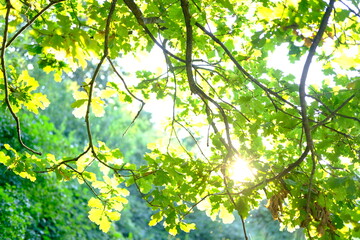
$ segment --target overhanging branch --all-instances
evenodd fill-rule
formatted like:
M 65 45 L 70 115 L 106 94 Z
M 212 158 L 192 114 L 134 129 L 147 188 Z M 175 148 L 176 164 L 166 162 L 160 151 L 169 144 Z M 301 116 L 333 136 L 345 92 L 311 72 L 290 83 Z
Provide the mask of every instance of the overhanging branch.
M 85 118 L 86 125 L 89 143 L 90 148 L 91 148 L 94 155 L 96 156 L 95 150 L 94 149 L 91 131 L 89 118 L 93 91 L 94 86 L 97 76 L 104 61 L 108 55 L 109 49 L 108 51 L 110 26 L 111 18 L 114 12 L 117 0 L 113 0 L 110 7 L 106 22 L 105 33 L 104 42 L 104 46 L 103 55 L 100 60 L 93 74 L 91 81 L 89 82 L 89 86 L 88 99 L 87 108 Z
M 18 117 L 12 108 L 9 99 L 8 79 L 7 78 L 5 59 L 5 53 L 7 38 L 8 36 L 9 18 L 11 7 L 10 1 L 7 1 L 7 4 L 6 8 L 7 8 L 5 16 L 5 21 L 3 39 L 1 51 L 0 55 L 1 61 L 1 68 L 3 76 L 4 82 L 5 98 L 5 102 L 13 118 L 16 122 L 16 126 L 17 130 L 18 140 L 22 147 L 35 154 L 40 155 L 41 155 L 41 152 L 38 152 L 29 147 L 23 143 L 21 134 L 21 130 L 20 121 Z
M 311 46 L 306 60 L 303 69 L 300 81 L 299 89 L 299 93 L 302 119 L 304 132 L 305 132 L 307 147 L 311 151 L 312 163 L 313 163 L 310 177 L 309 182 L 308 192 L 307 199 L 307 204 L 306 209 L 308 214 L 310 211 L 310 202 L 312 183 L 316 168 L 316 155 L 313 142 L 309 120 L 307 113 L 306 93 L 305 89 L 306 85 L 306 81 L 308 73 L 311 63 L 312 59 L 315 55 L 316 49 L 320 42 L 325 31 L 331 13 L 334 5 L 335 0 L 330 0 L 329 5 L 328 5 L 321 21 L 319 29 L 317 32 L 313 42 Z

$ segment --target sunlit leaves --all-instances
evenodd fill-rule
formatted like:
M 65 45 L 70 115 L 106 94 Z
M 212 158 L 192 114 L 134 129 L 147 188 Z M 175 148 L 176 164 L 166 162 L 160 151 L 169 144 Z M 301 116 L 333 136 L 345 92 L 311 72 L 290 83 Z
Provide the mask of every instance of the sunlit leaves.
M 259 16 L 261 20 L 262 19 L 267 20 L 265 21 L 270 21 L 277 18 L 280 18 L 287 14 L 287 11 L 285 7 L 281 5 L 279 5 L 272 9 L 265 7 L 259 7 L 257 10 L 257 16 Z
M 27 153 L 26 152 L 23 156 L 19 153 L 13 148 L 8 144 L 3 145 L 7 151 L 7 155 L 3 152 L 0 151 L 0 163 L 4 164 L 6 166 L 10 169 L 15 173 L 24 178 L 26 178 L 32 181 L 36 181 L 36 176 L 34 170 L 34 166 L 35 166 L 41 162 L 41 159 L 40 159 L 34 155 Z
M 180 224 L 180 229 L 183 231 L 188 233 L 189 232 L 192 230 L 195 230 L 196 228 L 195 224 L 192 223 L 190 224 L 182 222 Z
M 9 88 L 10 88 L 10 100 L 13 104 L 13 109 L 16 114 L 20 110 L 23 105 L 30 111 L 36 114 L 39 114 L 38 108 L 44 109 L 49 106 L 50 102 L 44 94 L 37 92 L 33 93 L 33 91 L 37 90 L 40 84 L 34 78 L 29 75 L 28 71 L 24 70 L 11 84 Z
M 117 93 L 117 91 L 113 89 L 109 88 L 108 89 L 102 90 L 101 93 L 100 97 L 103 98 L 108 98 L 112 96 Z
M 99 227 L 102 231 L 107 232 L 109 231 L 112 221 L 118 221 L 122 215 L 117 211 L 121 211 L 123 208 L 123 204 L 127 204 L 127 200 L 125 198 L 118 196 L 110 197 L 106 197 L 106 195 L 110 195 L 108 191 L 105 195 L 99 195 L 106 199 L 106 201 L 102 200 L 99 198 L 91 198 L 88 203 L 88 206 L 92 208 L 89 212 L 89 219 L 99 225 Z M 128 195 L 128 192 L 123 191 L 120 195 Z M 97 187 L 105 187 L 103 185 Z
M 79 172 L 83 172 L 87 166 L 91 163 L 92 158 L 90 154 L 88 153 L 87 153 L 83 155 L 76 161 L 77 169 Z
M 161 214 L 161 212 L 158 212 L 151 216 L 151 219 L 149 223 L 147 224 L 150 226 L 154 226 L 161 221 L 162 221 L 163 217 Z
M 174 236 L 177 235 L 178 231 L 176 228 L 170 228 L 168 231 L 170 232 L 168 233 Z
M 77 91 L 73 93 L 73 97 L 74 97 L 76 101 L 70 105 L 74 108 L 73 113 L 76 118 L 80 118 L 85 117 L 87 109 L 87 105 L 88 97 L 87 93 L 83 91 Z
M 98 97 L 94 97 L 93 99 L 92 97 L 92 111 L 96 117 L 100 117 L 104 116 L 105 112 L 104 107 L 105 102 L 99 98 Z
M 91 198 L 88 203 L 88 206 L 93 208 L 97 208 L 99 209 L 103 208 L 103 204 L 102 204 L 101 200 L 100 200 L 96 198 Z
M 83 91 L 76 91 L 73 93 L 73 97 L 74 97 L 76 101 L 70 105 L 74 108 L 73 113 L 76 118 L 80 118 L 85 117 L 88 107 L 88 100 L 89 98 L 87 92 Z M 96 117 L 100 117 L 104 116 L 105 112 L 104 108 L 105 102 L 99 97 L 93 97 L 91 100 L 91 109 L 94 114 Z
M 246 200 L 245 197 L 241 196 L 240 196 L 236 202 L 235 210 L 236 209 L 238 211 L 239 215 L 243 217 L 244 218 L 246 218 L 249 214 L 249 205 Z
M 22 5 L 21 1 L 17 0 L 10 0 L 10 3 L 13 8 L 17 11 L 20 11 L 23 4 Z
M 0 155 L 1 163 L 2 163 L 7 166 L 8 166 L 8 165 L 10 162 L 9 163 L 10 157 L 6 155 L 5 154 L 5 153 L 1 151 L 0 150 Z
M 103 209 L 94 208 L 89 211 L 89 216 L 88 216 L 91 221 L 99 225 L 99 227 L 102 231 L 107 232 L 109 231 L 111 224 L 111 223 L 108 218 Z

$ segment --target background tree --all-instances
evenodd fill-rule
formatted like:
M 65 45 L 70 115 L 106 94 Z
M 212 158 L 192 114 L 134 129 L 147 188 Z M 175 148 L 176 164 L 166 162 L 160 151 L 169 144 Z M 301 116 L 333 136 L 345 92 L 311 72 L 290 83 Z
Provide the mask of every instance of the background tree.
M 252 208 L 256 208 L 264 197 L 268 199 L 268 207 L 274 219 L 279 219 L 286 228 L 304 227 L 310 239 L 351 239 L 359 236 L 359 169 L 359 80 L 357 76 L 360 60 L 355 53 L 359 51 L 359 1 L 293 1 L 289 2 L 255 1 L 149 1 L 138 3 L 132 0 L 116 1 L 26 1 L 13 0 L 2 2 L 0 8 L 3 13 L 1 59 L 3 105 L 14 120 L 21 151 L 6 142 L 0 156 L 1 162 L 21 176 L 34 181 L 39 173 L 54 172 L 59 179 L 66 180 L 76 178 L 87 186 L 95 196 L 89 200 L 89 218 L 105 232 L 109 230 L 111 222 L 120 219 L 120 212 L 128 201 L 128 187 L 133 185 L 154 212 L 148 225 L 155 225 L 164 219 L 163 226 L 174 236 L 181 230 L 188 232 L 196 227 L 185 218 L 197 207 L 213 218 L 219 216 L 225 223 L 234 220 L 232 212 L 237 211 L 243 224 L 244 236 L 248 240 L 244 220 Z M 54 154 L 26 139 L 21 132 L 22 113 L 27 110 L 39 116 L 39 108 L 45 109 L 50 103 L 38 81 L 29 74 L 28 67 L 7 56 L 18 53 L 23 53 L 22 61 L 36 57 L 43 72 L 54 72 L 54 79 L 71 78 L 74 101 L 71 105 L 75 117 L 84 119 L 82 135 L 86 137 L 86 142 L 79 142 L 80 151 L 76 154 L 69 152 Z M 136 102 L 140 106 L 131 125 L 136 121 L 145 103 L 152 98 L 173 100 L 173 113 L 165 129 L 168 137 L 148 145 L 151 152 L 145 155 L 146 163 L 132 163 L 125 159 L 121 151 L 107 143 L 98 141 L 101 136 L 95 134 L 92 123 L 94 117 L 106 117 L 104 108 L 116 95 L 122 103 Z M 160 73 L 139 71 L 135 79 L 125 76 L 117 65 L 117 58 L 156 48 L 162 49 L 165 66 Z M 268 56 L 277 46 L 287 46 L 289 61 L 296 62 L 303 55 L 307 55 L 300 79 L 268 66 Z M 253 179 L 235 180 L 230 174 L 236 161 L 245 161 L 254 174 Z M 309 68 L 314 60 L 320 61 L 325 78 L 315 84 L 307 84 Z M 113 78 L 103 85 L 100 72 L 107 69 L 112 72 Z M 84 69 L 88 66 L 94 65 L 88 73 L 78 76 L 75 70 L 80 67 Z M 196 148 L 190 148 L 187 139 L 192 139 Z M 30 140 L 43 133 L 32 132 Z M 63 142 L 63 149 L 69 147 Z

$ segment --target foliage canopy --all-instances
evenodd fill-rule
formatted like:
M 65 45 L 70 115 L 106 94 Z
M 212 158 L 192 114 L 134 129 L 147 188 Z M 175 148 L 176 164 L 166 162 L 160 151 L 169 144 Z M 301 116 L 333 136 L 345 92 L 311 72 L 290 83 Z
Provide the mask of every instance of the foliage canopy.
M 133 184 L 154 212 L 148 224 L 152 226 L 162 221 L 169 233 L 175 235 L 181 230 L 187 232 L 197 227 L 185 218 L 197 207 L 213 218 L 220 217 L 225 222 L 232 222 L 234 209 L 239 213 L 243 223 L 250 210 L 257 207 L 263 198 L 268 198 L 268 210 L 288 229 L 305 228 L 309 239 L 351 239 L 360 236 L 359 182 L 360 136 L 359 112 L 360 72 L 360 12 L 358 0 L 324 1 L 293 0 L 289 1 L 247 1 L 224 0 L 208 1 L 169 0 L 145 1 L 124 0 L 100 1 L 39 1 L 1 0 L 0 4 L 1 20 L 1 76 L 0 95 L 3 107 L 11 114 L 14 120 L 18 141 L 24 151 L 18 151 L 7 142 L 1 142 L 0 162 L 22 177 L 35 181 L 38 174 L 54 172 L 60 182 L 75 178 L 88 186 L 95 196 L 89 200 L 89 218 L 105 232 L 109 230 L 112 221 L 118 221 L 129 194 L 127 187 Z M 144 156 L 146 164 L 135 164 L 126 159 L 118 148 L 110 148 L 106 142 L 98 141 L 92 133 L 92 118 L 107 116 L 103 106 L 114 101 L 139 105 L 139 111 L 135 111 L 134 122 L 141 113 L 144 104 L 154 98 L 173 102 L 172 116 L 165 127 L 167 137 L 148 146 L 151 151 Z M 88 137 L 81 153 L 69 155 L 42 152 L 43 146 L 33 146 L 31 139 L 23 140 L 21 131 L 22 113 L 29 112 L 37 115 L 51 103 L 43 92 L 47 85 L 32 77 L 34 67 L 52 75 L 55 81 L 71 81 L 74 100 L 71 104 L 74 117 L 84 119 L 83 133 Z M 160 48 L 164 55 L 156 60 L 160 67 L 158 72 L 138 71 L 135 78 L 121 72 L 130 66 L 118 66 L 118 60 L 128 55 L 136 55 L 156 48 Z M 306 56 L 300 79 L 270 66 L 269 56 L 278 47 L 288 47 L 287 61 L 296 63 L 302 56 Z M 236 180 L 230 175 L 234 165 L 241 158 L 253 172 L 251 178 Z M 324 78 L 308 83 L 309 68 L 314 60 L 320 63 Z M 79 76 L 75 70 L 92 66 L 87 74 Z M 103 74 L 113 74 L 108 83 L 101 80 Z M 101 169 L 101 175 L 92 170 L 96 165 Z M 32 59 L 37 59 L 37 64 L 27 64 Z M 20 59 L 11 55 L 21 54 Z M 64 142 L 63 149 L 70 148 Z

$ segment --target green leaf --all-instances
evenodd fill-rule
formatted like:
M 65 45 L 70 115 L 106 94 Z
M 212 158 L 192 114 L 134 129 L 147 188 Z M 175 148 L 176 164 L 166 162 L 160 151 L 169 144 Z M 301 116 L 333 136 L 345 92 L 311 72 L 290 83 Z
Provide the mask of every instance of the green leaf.
M 87 102 L 87 99 L 79 99 L 81 100 L 77 100 L 71 104 L 71 107 L 74 108 L 80 108 L 83 104 Z
M 243 217 L 243 218 L 247 218 L 249 214 L 249 207 L 248 203 L 245 199 L 244 197 L 239 197 L 237 201 L 236 202 L 236 210 L 238 211 L 239 215 Z

